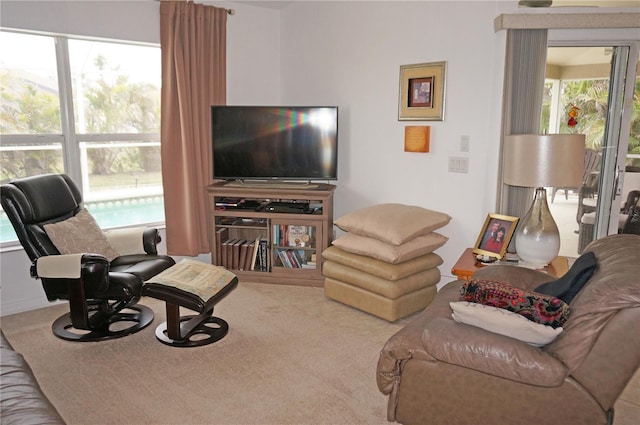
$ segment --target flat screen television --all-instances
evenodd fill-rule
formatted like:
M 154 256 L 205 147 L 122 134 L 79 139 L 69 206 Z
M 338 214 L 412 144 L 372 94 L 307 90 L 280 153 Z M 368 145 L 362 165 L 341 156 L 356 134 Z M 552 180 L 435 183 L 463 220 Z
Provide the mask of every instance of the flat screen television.
M 337 180 L 338 107 L 332 106 L 212 106 L 211 111 L 213 166 L 213 179 L 234 180 Z

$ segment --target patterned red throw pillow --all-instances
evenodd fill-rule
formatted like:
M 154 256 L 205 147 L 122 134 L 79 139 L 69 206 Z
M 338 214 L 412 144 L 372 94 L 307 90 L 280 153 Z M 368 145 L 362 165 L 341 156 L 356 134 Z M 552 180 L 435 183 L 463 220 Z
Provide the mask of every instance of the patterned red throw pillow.
M 555 297 L 524 290 L 502 282 L 475 279 L 471 279 L 462 286 L 460 300 L 477 303 L 504 309 L 517 313 L 532 321 L 555 328 L 562 327 L 568 318 L 570 311 L 569 305 L 563 301 Z

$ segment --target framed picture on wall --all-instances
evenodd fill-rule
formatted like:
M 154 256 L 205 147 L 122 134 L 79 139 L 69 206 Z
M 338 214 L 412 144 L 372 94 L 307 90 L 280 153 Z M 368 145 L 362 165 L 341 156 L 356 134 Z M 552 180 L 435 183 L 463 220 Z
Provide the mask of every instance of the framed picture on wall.
M 473 253 L 491 258 L 500 259 L 504 256 L 517 225 L 519 218 L 500 214 L 488 214 L 486 218 L 473 250 Z
M 444 117 L 446 62 L 436 62 L 407 65 L 400 66 L 399 112 L 398 120 L 429 120 L 442 121 Z

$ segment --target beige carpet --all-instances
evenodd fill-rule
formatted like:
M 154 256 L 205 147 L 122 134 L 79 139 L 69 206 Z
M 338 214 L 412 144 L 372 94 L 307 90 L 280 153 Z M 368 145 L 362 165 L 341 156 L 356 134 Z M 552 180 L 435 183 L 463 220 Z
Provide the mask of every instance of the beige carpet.
M 386 398 L 376 389 L 375 372 L 379 352 L 386 340 L 406 323 L 406 319 L 392 324 L 325 298 L 322 288 L 243 283 L 216 307 L 215 314 L 230 323 L 230 333 L 222 340 L 209 346 L 182 349 L 165 346 L 155 339 L 155 327 L 165 319 L 164 304 L 156 299 L 144 298 L 142 303 L 153 308 L 157 317 L 150 326 L 139 333 L 119 339 L 96 343 L 74 343 L 61 340 L 52 335 L 50 327 L 53 320 L 67 310 L 65 305 L 54 305 L 44 309 L 3 317 L 1 326 L 10 342 L 30 363 L 44 391 L 69 424 L 386 424 Z

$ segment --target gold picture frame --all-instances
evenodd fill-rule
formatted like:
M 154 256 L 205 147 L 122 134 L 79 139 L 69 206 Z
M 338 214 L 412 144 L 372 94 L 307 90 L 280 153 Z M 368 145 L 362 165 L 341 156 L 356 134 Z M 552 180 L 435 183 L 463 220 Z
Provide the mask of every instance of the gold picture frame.
M 483 226 L 473 249 L 473 253 L 501 259 L 505 254 L 515 231 L 519 218 L 500 214 L 488 214 L 486 218 Z M 500 233 L 501 229 L 503 234 L 502 238 L 492 236 L 492 234 Z
M 398 120 L 417 121 L 444 121 L 444 115 L 446 76 L 446 61 L 406 65 L 400 67 L 399 110 Z

